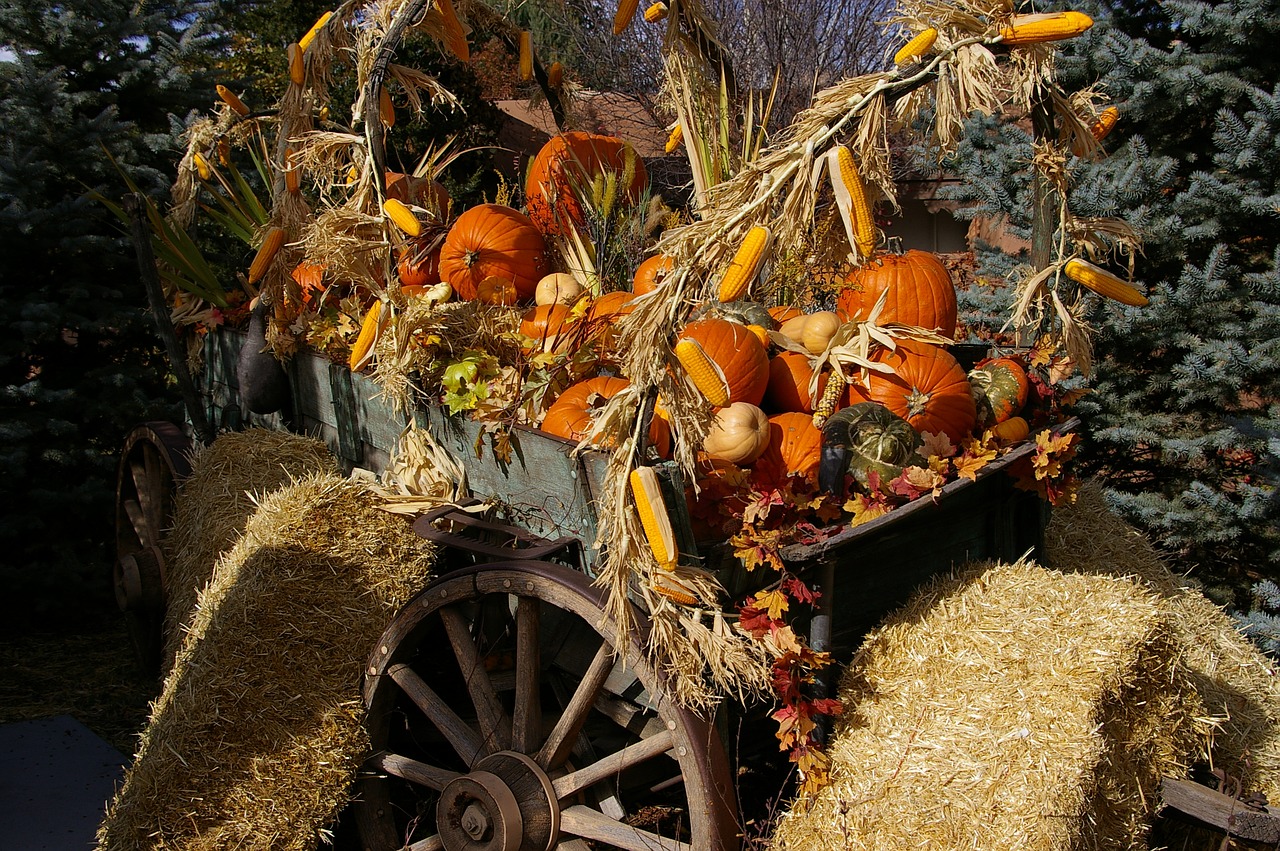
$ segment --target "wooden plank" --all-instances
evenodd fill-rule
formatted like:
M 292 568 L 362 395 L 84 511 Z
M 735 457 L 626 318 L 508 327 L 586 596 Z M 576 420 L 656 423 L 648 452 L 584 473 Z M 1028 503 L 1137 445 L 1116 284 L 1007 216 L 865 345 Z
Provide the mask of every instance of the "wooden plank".
M 1161 781 L 1160 794 L 1166 805 L 1238 838 L 1273 844 L 1280 843 L 1280 810 L 1267 807 L 1250 807 L 1240 801 L 1195 782 L 1165 776 Z

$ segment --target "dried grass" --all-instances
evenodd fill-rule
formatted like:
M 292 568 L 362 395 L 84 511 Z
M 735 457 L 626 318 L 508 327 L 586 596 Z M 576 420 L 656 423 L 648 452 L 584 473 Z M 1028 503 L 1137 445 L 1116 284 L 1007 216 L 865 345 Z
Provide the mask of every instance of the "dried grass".
M 1066 574 L 1019 562 L 1013 565 L 980 564 L 964 576 L 932 584 L 869 636 L 845 674 L 839 693 L 848 713 L 829 747 L 832 780 L 807 809 L 799 806 L 782 818 L 772 844 L 776 849 L 947 848 L 1055 849 L 1140 847 L 1157 800 L 1155 793 L 1161 775 L 1182 773 L 1199 740 L 1201 708 L 1186 677 L 1179 673 L 1177 641 L 1160 600 L 1133 581 L 1102 575 Z
M 1194 582 L 1171 572 L 1151 543 L 1108 509 L 1098 482 L 1083 485 L 1074 504 L 1057 508 L 1046 533 L 1046 561 L 1059 569 L 1090 573 L 1133 576 L 1158 596 L 1179 647 L 1183 665 L 1208 712 L 1220 718 L 1210 754 L 1214 766 L 1242 779 L 1243 793 L 1262 792 L 1272 801 L 1280 800 L 1280 684 L 1274 664 L 1240 633 L 1228 615 L 1198 590 Z
M 403 520 L 376 509 L 364 487 L 332 475 L 314 475 L 265 496 L 236 545 L 223 556 L 199 601 L 186 638 L 153 711 L 138 754 L 97 835 L 102 851 L 149 849 L 312 849 L 347 800 L 347 792 L 367 743 L 361 723 L 360 679 L 367 653 L 393 613 L 429 580 L 434 554 L 429 544 L 413 534 Z

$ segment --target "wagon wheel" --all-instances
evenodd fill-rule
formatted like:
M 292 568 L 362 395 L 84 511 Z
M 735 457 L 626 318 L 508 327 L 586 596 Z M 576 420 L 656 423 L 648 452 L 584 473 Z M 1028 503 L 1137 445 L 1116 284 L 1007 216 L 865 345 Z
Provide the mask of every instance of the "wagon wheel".
M 648 624 L 623 639 L 625 658 L 613 658 L 618 639 L 612 621 L 605 620 L 603 593 L 579 572 L 546 562 L 516 561 L 467 568 L 436 581 L 402 611 L 384 633 L 369 662 L 364 688 L 372 755 L 359 782 L 360 803 L 356 814 L 366 851 L 404 848 L 455 851 L 584 851 L 589 848 L 644 849 L 730 849 L 739 846 L 736 801 L 721 741 L 712 724 L 658 697 L 658 679 L 641 650 Z
M 161 543 L 172 522 L 176 488 L 191 472 L 189 457 L 191 442 L 177 426 L 167 422 L 149 422 L 134 428 L 126 438 L 118 471 L 116 507 L 116 558 L 113 569 L 113 585 L 117 602 L 125 616 L 128 629 L 140 661 L 147 670 L 158 670 L 163 640 L 166 574 Z

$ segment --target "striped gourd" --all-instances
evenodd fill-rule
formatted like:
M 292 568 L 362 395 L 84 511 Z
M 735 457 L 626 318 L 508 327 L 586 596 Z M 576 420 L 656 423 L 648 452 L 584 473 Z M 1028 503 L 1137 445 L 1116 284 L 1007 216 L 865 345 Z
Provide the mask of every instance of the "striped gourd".
M 674 534 L 662 495 L 658 476 L 652 467 L 640 467 L 630 471 L 629 482 L 638 514 L 652 553 L 659 567 L 669 571 L 674 569 L 679 556 Z
M 833 369 L 829 375 L 827 383 L 814 409 L 812 420 L 815 428 L 821 429 L 836 409 L 839 402 L 845 391 L 846 381 L 840 372 Z
M 1000 28 L 1003 45 L 1018 46 L 1060 40 L 1075 37 L 1088 30 L 1093 24 L 1092 18 L 1078 11 L 1013 16 L 1010 26 Z
M 729 403 L 730 389 L 722 369 L 706 353 L 699 342 L 689 338 L 681 338 L 674 347 L 674 354 L 685 370 L 693 384 L 712 406 L 720 407 Z
M 613 32 L 615 36 L 621 34 L 629 25 L 637 10 L 638 6 L 639 0 L 620 0 L 615 15 L 613 26 Z
M 649 23 L 656 23 L 664 20 L 667 16 L 669 10 L 667 4 L 663 2 L 655 2 L 646 8 L 643 14 L 644 20 Z
M 349 358 L 349 367 L 352 372 L 358 372 L 372 359 L 374 346 L 386 326 L 389 319 L 388 312 L 381 301 L 375 301 L 366 313 L 361 324 L 361 329 L 356 341 L 352 346 Z
M 747 291 L 751 283 L 758 275 L 762 264 L 772 247 L 772 232 L 764 225 L 755 225 L 747 234 L 720 281 L 718 297 L 721 302 L 731 302 L 740 299 Z
M 1065 264 L 1064 271 L 1067 277 L 1096 293 L 1127 305 L 1140 307 L 1148 305 L 1148 299 L 1138 290 L 1115 275 L 1087 261 L 1074 257 Z
M 519 72 L 521 81 L 528 81 L 533 79 L 533 54 L 532 35 L 530 31 L 525 30 L 520 32 L 519 53 Z
M 935 43 L 938 36 L 938 31 L 931 27 L 923 30 L 907 42 L 894 56 L 894 65 L 903 65 L 928 53 Z
M 382 208 L 388 219 L 407 235 L 411 237 L 421 236 L 422 228 L 421 223 L 411 209 L 401 201 L 393 198 L 388 198 L 383 203 Z
M 867 259 L 873 254 L 877 241 L 877 235 L 872 207 L 852 153 L 846 146 L 839 145 L 830 152 L 828 167 L 837 206 L 840 212 L 851 247 L 861 259 Z
M 296 85 L 302 85 L 305 80 L 305 52 L 299 44 L 295 43 L 289 45 L 287 49 L 287 56 L 289 76 L 292 83 Z
M 224 85 L 218 84 L 215 88 L 219 98 L 230 107 L 233 111 L 242 116 L 249 115 L 249 109 L 238 96 Z
M 306 50 L 333 15 L 333 11 L 325 11 L 318 19 L 308 31 L 299 40 L 298 44 L 302 51 Z
M 254 284 L 261 280 L 284 243 L 286 235 L 284 229 L 279 227 L 273 227 L 267 231 L 251 263 L 247 276 L 250 284 Z
M 677 122 L 670 132 L 665 144 L 665 152 L 669 154 L 674 152 L 683 140 L 683 125 Z

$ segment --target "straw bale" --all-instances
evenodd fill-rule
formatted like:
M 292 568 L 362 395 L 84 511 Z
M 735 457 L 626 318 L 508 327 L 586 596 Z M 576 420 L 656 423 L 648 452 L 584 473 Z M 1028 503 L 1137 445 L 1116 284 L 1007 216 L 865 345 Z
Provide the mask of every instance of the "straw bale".
M 337 464 L 323 443 L 315 439 L 284 432 L 257 428 L 223 434 L 210 446 L 198 449 L 192 460 L 192 475 L 181 485 L 175 501 L 174 526 L 165 541 L 166 578 L 167 584 L 165 667 L 174 658 L 183 639 L 184 631 L 199 593 L 210 579 L 217 559 L 239 539 L 256 504 L 255 499 L 310 473 L 337 472 Z
M 1057 569 L 1137 577 L 1160 597 L 1190 677 L 1208 712 L 1219 720 L 1209 756 L 1213 765 L 1241 779 L 1243 793 L 1262 792 L 1271 801 L 1280 800 L 1280 683 L 1275 665 L 1246 638 L 1227 614 L 1200 591 L 1193 580 L 1173 574 L 1154 546 L 1107 507 L 1100 483 L 1089 482 L 1082 486 L 1074 504 L 1056 508 L 1046 532 L 1046 561 Z
M 1013 565 L 979 564 L 963 576 L 931 584 L 869 636 L 843 677 L 839 694 L 847 713 L 830 744 L 831 781 L 806 808 L 800 804 L 782 818 L 772 842 L 775 849 L 1056 849 L 1141 847 L 1162 774 L 1180 774 L 1196 742 L 1197 703 L 1188 683 L 1177 674 L 1175 645 L 1157 598 L 1126 578 L 1060 573 L 1022 562 Z
M 188 633 L 153 710 L 137 756 L 98 833 L 99 849 L 313 849 L 343 805 L 368 741 L 361 725 L 360 681 L 366 656 L 395 611 L 429 581 L 434 554 L 430 544 L 414 535 L 403 519 L 377 509 L 363 485 L 329 474 L 315 474 L 264 496 L 235 546 L 219 560 L 210 583 L 200 595 Z

